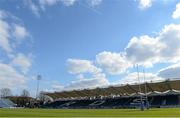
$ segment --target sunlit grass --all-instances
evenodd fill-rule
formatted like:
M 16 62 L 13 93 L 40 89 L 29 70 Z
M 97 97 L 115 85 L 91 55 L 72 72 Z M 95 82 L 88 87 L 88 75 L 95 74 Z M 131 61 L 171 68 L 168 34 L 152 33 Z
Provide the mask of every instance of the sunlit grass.
M 162 109 L 153 109 L 142 111 L 141 111 L 137 109 L 0 109 L 0 117 L 180 117 L 180 108 L 164 108 Z

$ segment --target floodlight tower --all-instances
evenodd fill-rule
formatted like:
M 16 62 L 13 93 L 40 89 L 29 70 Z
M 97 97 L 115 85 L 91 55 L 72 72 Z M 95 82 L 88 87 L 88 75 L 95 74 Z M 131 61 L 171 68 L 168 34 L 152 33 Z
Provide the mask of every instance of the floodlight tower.
M 37 75 L 37 85 L 36 96 L 36 100 L 38 98 L 39 88 L 39 82 L 42 78 L 41 75 Z
M 139 74 L 139 68 L 137 63 L 137 76 L 139 83 L 139 88 L 140 100 L 140 107 L 142 112 L 144 110 L 144 106 L 141 93 L 141 87 L 140 83 L 141 85 Z

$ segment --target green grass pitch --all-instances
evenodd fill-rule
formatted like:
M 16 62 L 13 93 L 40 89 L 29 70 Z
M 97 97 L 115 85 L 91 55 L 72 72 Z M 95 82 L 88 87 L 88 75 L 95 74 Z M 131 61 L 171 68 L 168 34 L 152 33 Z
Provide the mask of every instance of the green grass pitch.
M 151 109 L 149 110 L 141 111 L 137 109 L 0 109 L 0 117 L 180 117 L 180 108 L 163 108 L 161 109 Z

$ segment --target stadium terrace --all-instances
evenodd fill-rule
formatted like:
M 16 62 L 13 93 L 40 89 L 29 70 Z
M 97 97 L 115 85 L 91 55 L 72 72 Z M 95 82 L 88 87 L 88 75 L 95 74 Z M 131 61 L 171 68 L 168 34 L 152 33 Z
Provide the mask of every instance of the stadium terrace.
M 51 102 L 46 103 L 43 107 L 50 108 L 136 108 L 140 107 L 141 102 L 144 106 L 145 105 L 149 107 L 154 107 L 158 108 L 163 107 L 179 107 L 180 105 L 180 80 L 176 79 L 171 80 L 169 78 L 168 80 L 159 82 L 150 82 L 146 83 L 138 84 L 115 86 L 110 86 L 106 88 L 102 88 L 88 89 L 80 90 L 66 91 L 50 93 L 45 93 L 45 94 L 53 99 L 53 101 Z

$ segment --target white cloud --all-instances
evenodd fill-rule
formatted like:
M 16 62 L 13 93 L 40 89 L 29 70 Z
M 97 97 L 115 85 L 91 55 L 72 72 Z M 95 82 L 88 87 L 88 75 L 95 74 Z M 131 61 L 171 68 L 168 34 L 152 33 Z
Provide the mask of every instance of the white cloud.
M 154 62 L 155 63 L 159 61 L 159 54 L 161 50 L 163 47 L 164 46 L 160 43 L 159 43 L 158 39 L 149 37 L 150 36 L 142 36 L 138 38 L 137 37 L 133 37 L 128 44 L 128 45 L 125 50 L 126 51 L 126 55 L 127 59 L 131 61 L 134 64 L 138 63 L 142 65 L 148 66 L 152 66 Z
M 89 5 L 89 6 L 93 7 L 97 6 L 101 4 L 103 0 L 89 0 L 87 1 Z
M 39 17 L 40 16 L 40 12 L 43 11 L 45 11 L 47 6 L 51 7 L 57 5 L 63 5 L 67 7 L 73 6 L 76 2 L 83 3 L 87 4 L 87 6 L 82 4 L 81 5 L 85 6 L 85 7 L 90 9 L 96 13 L 98 13 L 99 15 L 100 12 L 90 7 L 94 7 L 97 6 L 101 4 L 103 0 L 83 0 L 85 1 L 77 0 L 39 0 L 35 1 L 31 0 L 25 0 L 25 5 L 28 6 L 28 7 L 33 13 L 34 14 Z
M 60 0 L 39 0 L 39 3 L 42 10 L 45 10 L 45 7 L 48 6 L 52 6 L 57 4 Z
M 106 75 L 101 73 L 99 74 L 94 75 L 92 78 L 86 78 L 74 81 L 73 81 L 68 85 L 64 87 L 64 90 L 72 90 L 77 89 L 75 90 L 79 89 L 92 88 L 101 87 L 109 85 L 109 83 L 105 76 Z
M 38 17 L 40 16 L 40 12 L 39 14 L 40 11 L 39 6 L 35 4 L 32 0 L 25 0 L 25 5 L 29 7 L 28 8 L 32 11 L 32 13 Z
M 178 24 L 169 24 L 164 27 L 157 35 L 153 37 L 151 36 L 145 35 L 138 37 L 133 37 L 129 42 L 124 52 L 115 53 L 111 52 L 102 52 L 97 55 L 96 56 L 96 63 L 94 64 L 97 64 L 103 69 L 107 72 L 111 74 L 119 74 L 124 72 L 128 69 L 132 67 L 132 64 L 139 64 L 145 66 L 153 66 L 154 64 L 161 63 L 179 63 L 180 61 L 180 25 Z M 67 63 L 68 65 L 69 72 L 73 74 L 76 74 L 76 78 L 78 78 L 78 80 L 74 81 L 70 84 L 67 86 L 64 87 L 66 88 L 77 89 L 88 88 L 99 87 L 98 84 L 102 83 L 102 85 L 109 85 L 109 83 L 101 69 L 96 67 L 92 62 L 87 60 L 73 59 L 68 59 Z M 145 75 L 148 82 L 152 81 L 154 81 L 152 82 L 165 80 L 167 78 L 172 78 L 179 77 L 179 64 L 176 64 L 176 65 L 168 67 L 162 70 L 157 74 L 147 73 Z M 139 83 L 139 80 L 137 78 L 137 72 L 132 72 L 134 73 L 130 73 L 119 81 L 112 84 L 126 84 Z M 139 73 L 141 81 L 142 82 L 144 82 L 143 73 Z M 89 73 L 93 76 L 91 77 L 86 78 L 84 73 Z
M 169 24 L 171 25 L 166 25 L 162 31 L 160 33 L 158 37 L 160 42 L 164 45 L 166 46 L 161 50 L 161 54 L 160 55 L 162 60 L 166 62 L 176 62 L 180 61 L 180 24 L 176 25 L 177 24 Z
M 61 2 L 62 4 L 66 6 L 70 6 L 74 5 L 74 3 L 78 0 L 39 0 L 39 2 L 42 7 L 47 6 L 52 6 L 57 4 Z
M 168 79 L 168 78 L 172 79 L 170 78 L 180 78 L 180 63 L 178 63 L 173 65 L 172 65 L 162 69 L 158 72 L 158 76 Z
M 141 82 L 139 83 L 148 82 L 155 82 L 164 80 L 165 79 L 157 76 L 157 75 L 150 73 L 145 73 L 145 82 L 144 79 L 144 73 L 141 73 L 140 71 L 139 75 L 139 79 L 138 78 L 137 72 L 132 72 L 134 73 L 130 73 L 126 76 L 117 82 L 116 84 L 133 84 L 137 83 Z M 139 80 L 140 79 L 140 82 Z
M 70 6 L 74 5 L 74 3 L 78 0 L 61 0 L 62 3 L 66 6 Z
M 77 79 L 82 80 L 84 79 L 84 75 L 82 74 L 78 74 L 77 77 Z
M 52 88 L 52 90 L 48 89 L 50 90 L 44 90 L 47 91 L 51 92 L 54 91 L 67 91 L 83 89 L 90 89 L 100 87 L 104 87 L 109 85 L 109 83 L 105 76 L 105 74 L 103 74 L 99 73 L 99 74 L 94 75 L 90 78 L 84 78 L 84 76 L 82 76 L 83 78 L 76 80 L 72 81 L 68 84 L 64 86 L 57 81 L 52 81 L 48 82 Z
M 1 19 L 0 20 L 0 47 L 7 52 L 11 52 L 12 50 L 9 42 L 10 34 L 10 30 L 9 32 L 10 28 L 9 24 L 5 21 Z
M 177 5 L 176 3 L 176 8 L 172 15 L 173 18 L 175 19 L 180 18 L 180 3 L 178 3 Z
M 16 39 L 19 43 L 20 42 L 29 35 L 29 34 L 24 26 L 23 26 L 16 24 L 14 26 L 14 30 L 13 35 Z
M 1 80 L 0 84 L 0 88 L 11 88 L 15 89 L 17 88 L 24 87 L 26 83 L 26 79 L 25 76 L 24 76 L 19 73 L 12 67 L 11 66 L 6 64 L 0 63 L 0 82 Z
M 124 55 L 119 53 L 115 53 L 109 52 L 103 51 L 105 52 L 102 52 L 97 55 L 96 56 L 96 60 L 99 65 L 104 69 L 105 69 L 106 73 L 107 71 L 108 73 L 113 75 L 114 74 L 120 74 L 126 71 L 126 69 L 127 69 L 132 65 L 128 62 L 130 61 L 127 61 Z
M 106 78 L 105 74 L 101 72 L 101 69 L 96 67 L 97 66 L 94 66 L 92 62 L 88 60 L 72 59 L 68 59 L 67 61 L 68 71 L 72 74 L 76 74 L 76 78 L 78 78 L 77 80 L 73 81 L 68 85 L 64 87 L 64 90 L 82 89 L 86 88 L 90 88 L 101 87 L 109 84 L 108 80 Z M 90 77 L 84 77 L 84 73 L 85 74 L 88 73 L 90 74 Z
M 27 73 L 29 69 L 31 66 L 31 59 L 23 54 L 22 53 L 18 53 L 20 54 L 16 54 L 18 55 L 12 60 L 12 64 L 15 66 L 20 67 L 22 72 L 25 73 Z
M 8 12 L 2 11 L 0 9 L 0 46 L 4 51 L 8 53 L 12 53 L 14 49 L 15 45 L 15 43 L 21 42 L 24 39 L 28 36 L 29 36 L 29 34 L 25 27 L 22 25 L 20 25 L 21 23 L 19 19 L 15 16 L 14 16 Z M 10 39 L 15 38 L 14 42 Z
M 70 6 L 74 5 L 74 3 L 78 0 L 39 0 L 39 3 L 42 9 L 45 10 L 45 6 L 53 6 L 59 4 L 57 3 L 61 3 L 65 6 Z
M 141 9 L 145 9 L 151 7 L 152 5 L 153 0 L 138 0 L 140 10 Z
M 88 60 L 73 59 L 68 59 L 67 62 L 68 71 L 73 74 L 88 73 L 97 73 L 101 72 L 101 69 L 98 68 L 94 66 L 92 62 Z
M 146 35 L 138 37 L 133 37 L 129 42 L 126 48 L 125 47 L 125 52 L 114 53 L 112 52 L 103 52 L 99 53 L 96 57 L 96 64 L 98 64 L 103 69 L 107 72 L 111 74 L 119 74 L 125 72 L 128 68 L 132 67 L 132 64 L 139 64 L 145 66 L 152 66 L 157 63 L 176 63 L 180 62 L 180 25 L 178 24 L 169 24 L 164 27 L 157 35 L 153 37 Z M 105 84 L 103 85 L 108 85 L 109 83 L 105 76 L 102 72 L 101 69 L 94 66 L 92 62 L 87 60 L 74 59 L 70 59 L 67 61 L 69 72 L 75 74 L 78 79 L 70 84 L 68 88 L 78 88 L 78 89 L 82 88 L 98 86 L 99 85 L 94 83 L 99 83 L 101 82 Z M 180 71 L 179 69 L 179 65 L 177 66 L 178 65 L 175 66 L 166 68 L 166 69 L 160 71 L 158 75 L 157 74 L 147 73 L 145 74 L 146 78 L 146 81 L 150 82 L 151 81 L 161 81 L 165 79 L 169 76 L 169 78 L 177 76 L 180 74 L 176 74 Z M 125 77 L 118 82 L 119 83 L 123 84 L 132 83 L 138 83 L 137 74 L 135 71 L 134 73 L 130 73 Z M 84 77 L 84 73 L 89 73 L 93 76 L 88 78 Z M 143 82 L 143 73 L 139 73 L 140 75 L 141 82 Z M 170 71 L 171 73 L 172 74 L 167 73 Z M 98 76 L 100 75 L 104 75 L 104 77 L 102 76 Z M 83 84 L 88 84 L 86 85 Z
M 62 86 L 58 81 L 51 81 L 50 84 L 51 82 L 51 86 L 53 90 L 54 91 L 62 91 L 64 88 L 63 84 Z
M 39 3 L 42 5 L 46 5 L 50 6 L 54 5 L 59 1 L 61 0 L 39 0 Z
M 140 36 L 139 38 L 135 37 L 132 38 L 129 43 L 125 50 L 126 52 L 126 56 L 128 60 L 132 61 L 132 63 L 138 63 L 142 65 L 151 66 L 156 63 L 174 63 L 180 61 L 180 25 L 172 24 L 168 25 L 166 25 L 156 37 L 144 36 Z
M 0 11 L 0 19 L 2 19 L 6 17 L 7 15 L 7 13 L 5 11 L 1 10 Z
M 14 92 L 19 89 L 27 87 L 26 86 L 27 78 L 26 78 L 24 74 L 23 74 L 16 68 L 17 66 L 21 68 L 24 73 L 26 69 L 30 67 L 31 64 L 29 63 L 27 58 L 23 54 L 19 53 L 19 50 L 17 50 L 16 45 L 17 42 L 27 37 L 29 34 L 24 26 L 19 24 L 23 24 L 21 20 L 17 17 L 6 11 L 4 11 L 0 10 L 0 48 L 3 50 L 0 50 L 0 53 L 3 53 L 3 55 L 1 55 L 2 60 L 0 62 L 0 88 L 5 88 L 3 87 L 10 88 L 14 91 L 12 92 Z M 16 40 L 12 40 L 15 38 L 16 36 Z M 4 62 L 8 63 L 9 64 L 5 64 Z M 16 56 L 17 54 L 17 58 Z

